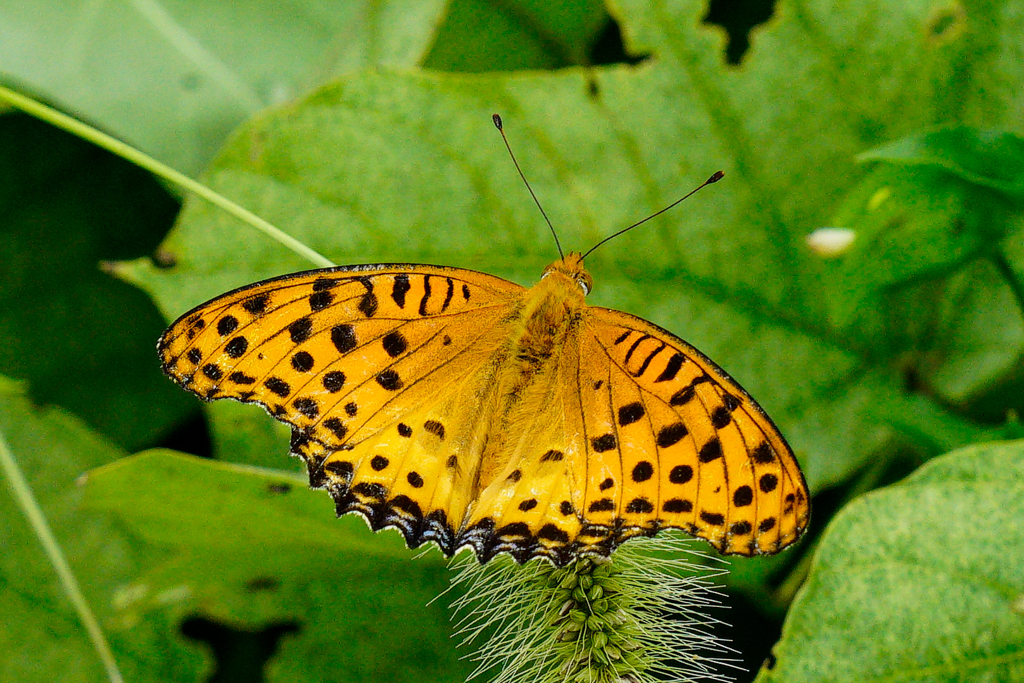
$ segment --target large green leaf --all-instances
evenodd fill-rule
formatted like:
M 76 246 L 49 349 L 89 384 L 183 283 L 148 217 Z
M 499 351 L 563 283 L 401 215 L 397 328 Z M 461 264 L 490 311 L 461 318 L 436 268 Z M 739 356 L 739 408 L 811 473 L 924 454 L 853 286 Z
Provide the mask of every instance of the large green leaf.
M 900 309 L 869 311 L 869 323 L 847 335 L 829 327 L 821 291 L 822 268 L 803 246 L 803 235 L 826 221 L 836 201 L 859 173 L 853 155 L 869 146 L 930 123 L 955 88 L 963 109 L 998 117 L 1013 106 L 1019 92 L 996 83 L 967 89 L 962 80 L 979 41 L 990 40 L 985 60 L 1000 59 L 999 31 L 1014 31 L 1020 17 L 991 15 L 993 32 L 928 35 L 936 16 L 924 2 L 845 9 L 782 5 L 772 25 L 757 35 L 744 69 L 727 68 L 720 58 L 720 34 L 701 25 L 700 8 L 686 3 L 629 3 L 616 10 L 633 51 L 652 51 L 652 64 L 639 68 L 608 68 L 543 75 L 477 76 L 378 73 L 348 76 L 300 102 L 268 112 L 238 131 L 207 176 L 211 184 L 338 262 L 425 262 L 477 268 L 528 284 L 555 255 L 550 238 L 489 124 L 491 111 L 500 111 L 522 164 L 568 247 L 580 248 L 664 205 L 721 167 L 727 179 L 670 214 L 598 251 L 588 261 L 597 283 L 591 301 L 635 312 L 684 336 L 717 360 L 759 399 L 793 443 L 814 489 L 844 480 L 899 434 L 932 455 L 978 438 L 979 430 L 927 396 L 908 390 L 897 361 L 899 328 L 921 323 Z M 305 266 L 299 258 L 208 205 L 192 203 L 164 248 L 177 257 L 176 267 L 161 271 L 142 261 L 121 271 L 150 291 L 170 319 L 225 289 Z M 797 67 L 820 78 L 793 79 Z M 974 78 L 988 84 L 981 63 Z M 881 65 L 878 51 L 893 56 Z
M 876 681 L 979 681 L 1012 683 L 1024 679 L 1024 461 L 1024 440 L 972 446 L 932 461 L 900 484 L 866 495 L 843 510 L 827 528 L 806 583 L 794 603 L 775 651 L 777 661 L 757 678 L 761 682 L 821 680 L 864 683 Z
M 19 387 L 4 379 L 0 387 L 0 426 L 106 633 L 126 681 L 196 681 L 213 666 L 208 654 L 179 632 L 184 619 L 199 616 L 246 628 L 292 623 L 299 630 L 284 642 L 270 667 L 268 681 L 461 680 L 467 672 L 448 636 L 444 600 L 426 606 L 448 586 L 445 565 L 436 552 L 417 560 L 396 532 L 372 536 L 355 516 L 336 521 L 327 495 L 307 489 L 304 478 L 288 473 L 213 462 L 166 451 L 151 451 L 130 458 L 89 431 L 78 420 L 58 410 L 38 411 L 22 396 Z M 0 630 L 0 681 L 95 681 L 102 677 L 101 665 L 27 522 L 4 485 L 0 490 L 0 547 L 0 609 L 5 615 L 5 628 Z
M 114 598 L 130 583 L 144 563 L 145 552 L 110 515 L 85 512 L 81 507 L 82 491 L 75 480 L 87 470 L 116 460 L 125 453 L 90 431 L 78 419 L 59 409 L 39 410 L 25 398 L 20 387 L 0 377 L 0 428 L 60 545 L 83 592 L 104 629 L 125 679 L 144 683 L 196 681 L 210 664 L 197 648 L 186 644 L 177 632 L 178 622 L 164 610 L 154 611 L 146 621 L 128 620 Z M 21 683 L 90 683 L 105 678 L 100 661 L 26 518 L 18 507 L 5 479 L 0 491 L 0 613 L 4 614 L 0 637 L 0 680 Z
M 419 63 L 431 45 L 447 4 L 442 0 L 400 0 L 374 1 L 300 0 L 283 5 L 274 1 L 210 3 L 185 0 L 166 2 L 105 3 L 11 0 L 0 6 L 0 77 L 14 81 L 96 123 L 183 172 L 193 173 L 202 168 L 230 129 L 268 104 L 287 100 L 335 74 L 376 66 L 410 67 Z
M 163 611 L 180 618 L 196 612 L 232 625 L 295 623 L 300 630 L 283 643 L 268 672 L 268 681 L 458 681 L 468 673 L 447 633 L 445 600 L 429 603 L 447 588 L 446 567 L 437 551 L 416 560 L 396 531 L 371 536 L 360 519 L 351 515 L 337 521 L 325 493 L 308 490 L 304 478 L 279 471 L 214 462 L 168 451 L 148 451 L 90 472 L 84 486 L 86 506 L 116 514 L 135 534 L 155 545 L 174 550 L 170 559 L 134 577 L 122 592 L 133 597 L 124 605 L 122 619 L 142 621 Z M 161 605 L 160 595 L 175 595 Z

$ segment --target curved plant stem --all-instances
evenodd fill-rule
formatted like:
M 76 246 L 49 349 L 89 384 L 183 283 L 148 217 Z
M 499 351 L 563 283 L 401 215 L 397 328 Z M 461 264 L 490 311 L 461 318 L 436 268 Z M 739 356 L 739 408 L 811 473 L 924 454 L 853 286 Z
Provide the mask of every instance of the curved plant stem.
M 66 594 L 73 605 L 95 648 L 112 683 L 122 683 L 123 679 L 120 673 L 113 655 L 99 624 L 88 603 L 82 594 L 74 575 L 46 519 L 4 438 L 0 430 L 0 463 L 16 500 L 36 534 L 54 569 Z
M 87 125 L 11 90 L 0 86 L 0 99 L 35 117 L 92 143 L 148 171 L 201 197 L 262 232 L 292 251 L 320 267 L 330 267 L 336 264 L 265 220 L 215 191 L 132 147 Z

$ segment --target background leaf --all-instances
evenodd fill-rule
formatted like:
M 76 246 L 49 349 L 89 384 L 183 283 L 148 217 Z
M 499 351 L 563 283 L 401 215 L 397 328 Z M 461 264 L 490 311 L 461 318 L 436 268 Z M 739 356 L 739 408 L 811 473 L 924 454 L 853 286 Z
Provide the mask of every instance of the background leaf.
M 275 2 L 205 3 L 188 0 L 102 4 L 83 2 L 10 0 L 0 10 L 0 78 L 18 82 L 39 96 L 56 102 L 184 173 L 197 173 L 233 126 L 270 104 L 285 101 L 336 74 L 373 66 L 409 67 L 418 63 L 430 46 L 445 7 L 443 0 L 401 0 L 342 2 L 327 0 L 295 0 L 285 6 Z
M 145 550 L 108 515 L 81 510 L 82 493 L 75 480 L 88 469 L 117 460 L 126 454 L 85 427 L 80 420 L 60 409 L 38 410 L 25 397 L 20 386 L 0 377 L 0 428 L 67 558 L 83 592 L 104 629 L 125 679 L 140 682 L 195 681 L 211 664 L 195 646 L 186 644 L 177 632 L 177 621 L 164 612 L 153 612 L 145 621 L 125 621 L 113 599 L 144 565 Z M 0 681 L 61 681 L 86 683 L 105 679 L 101 663 L 41 547 L 5 483 L 0 496 L 0 548 L 0 610 L 4 615 L 4 628 L 0 630 Z
M 460 662 L 445 630 L 431 625 L 447 623 L 445 598 L 427 605 L 447 588 L 446 564 L 436 550 L 414 561 L 420 551 L 409 551 L 396 531 L 369 535 L 362 520 L 352 515 L 336 520 L 326 494 L 307 489 L 305 477 L 201 459 L 168 451 L 148 451 L 90 472 L 84 486 L 87 507 L 115 514 L 135 535 L 168 551 L 171 557 L 142 571 L 122 593 L 133 597 L 122 607 L 122 620 L 143 621 L 154 611 L 180 619 L 198 611 L 206 617 L 230 624 L 289 624 L 295 632 L 282 641 L 270 672 L 271 679 L 294 681 L 462 681 L 471 669 Z M 176 595 L 176 601 L 161 605 L 159 595 Z
M 1024 441 L 971 446 L 932 461 L 903 482 L 865 496 L 841 511 L 825 532 L 807 580 L 791 610 L 775 653 L 778 664 L 762 671 L 757 681 L 890 681 L 1019 681 L 1024 675 L 1024 565 L 1020 551 L 1024 541 Z

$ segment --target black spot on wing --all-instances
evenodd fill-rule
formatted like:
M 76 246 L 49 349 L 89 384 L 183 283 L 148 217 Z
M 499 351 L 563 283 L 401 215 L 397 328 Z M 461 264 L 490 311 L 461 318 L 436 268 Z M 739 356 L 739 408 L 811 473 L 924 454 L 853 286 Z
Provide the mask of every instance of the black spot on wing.
M 353 326 L 349 324 L 341 324 L 333 327 L 331 331 L 331 340 L 337 350 L 343 354 L 347 353 L 356 348 L 357 344 L 355 332 Z
M 411 287 L 409 282 L 409 278 L 407 274 L 396 274 L 394 279 L 391 296 L 396 305 L 400 308 L 404 308 L 407 294 Z
M 438 438 L 443 440 L 445 436 L 445 430 L 443 424 L 435 420 L 427 420 L 424 424 L 424 429 L 429 432 L 436 435 Z
M 333 303 L 334 297 L 332 292 L 324 290 L 324 291 L 315 291 L 308 299 L 311 311 L 312 312 L 316 312 L 321 311 L 327 308 Z M 316 287 L 316 283 L 314 283 L 314 290 Z
M 735 507 L 745 507 L 750 505 L 753 500 L 753 491 L 749 486 L 743 485 L 736 489 L 733 494 L 733 503 Z
M 671 446 L 679 442 L 688 434 L 688 430 L 682 422 L 678 422 L 666 426 L 660 429 L 657 435 L 656 442 L 659 447 L 666 448 Z
M 635 498 L 626 506 L 626 513 L 641 514 L 649 513 L 654 511 L 654 507 L 646 498 Z
M 625 426 L 637 422 L 644 416 L 645 412 L 643 405 L 639 402 L 633 402 L 619 408 L 618 415 L 619 426 Z
M 551 449 L 546 452 L 541 458 L 541 462 L 555 462 L 560 461 L 564 458 L 564 453 L 557 450 Z
M 693 476 L 693 470 L 691 466 L 687 465 L 676 465 L 670 472 L 669 481 L 674 484 L 684 484 L 690 481 Z
M 403 335 L 397 331 L 392 331 L 383 337 L 382 342 L 383 347 L 386 352 L 391 358 L 395 358 L 405 352 L 408 346 L 407 342 Z
M 308 372 L 314 367 L 314 360 L 311 354 L 305 351 L 300 351 L 292 356 L 290 361 L 293 368 L 298 372 Z
M 453 297 L 454 289 L 454 284 L 451 278 L 445 277 L 447 285 L 446 295 L 441 308 L 441 312 L 446 311 L 450 304 Z
M 698 455 L 698 459 L 703 463 L 710 462 L 719 458 L 723 457 L 723 454 L 720 440 L 716 437 L 712 437 L 709 441 L 702 446 Z
M 271 377 L 264 381 L 264 386 L 275 395 L 282 397 L 287 397 L 291 392 L 290 385 L 282 379 L 277 377 Z
M 341 390 L 344 386 L 346 379 L 344 372 L 333 370 L 323 375 L 322 382 L 325 389 L 330 393 L 335 393 Z
M 389 391 L 396 391 L 401 388 L 403 384 L 399 376 L 395 370 L 389 368 L 384 370 L 377 375 L 376 378 L 377 383 L 383 388 Z
M 358 280 L 365 287 L 366 291 L 361 298 L 357 307 L 359 311 L 368 318 L 373 317 L 377 311 L 378 307 L 378 301 L 374 292 L 374 288 L 372 279 L 368 277 L 362 277 Z
M 242 308 L 252 315 L 260 315 L 264 313 L 269 300 L 269 294 L 262 294 L 251 297 L 242 302 Z
M 682 499 L 674 498 L 666 501 L 663 505 L 663 511 L 670 513 L 684 513 L 691 512 L 693 508 L 691 501 Z
M 424 276 L 423 282 L 424 288 L 424 293 L 420 301 L 418 311 L 420 316 L 427 316 L 427 306 L 431 293 L 430 277 L 432 277 L 428 274 Z
M 248 340 L 242 336 L 237 336 L 229 341 L 224 348 L 225 353 L 232 358 L 239 358 L 245 353 L 248 348 Z
M 711 414 L 711 419 L 713 426 L 717 429 L 722 429 L 730 423 L 732 419 L 731 413 L 726 406 L 722 405 L 715 408 Z
M 315 399 L 313 399 L 308 397 L 296 398 L 293 405 L 298 412 L 311 419 L 316 418 L 319 414 L 319 406 Z
M 762 442 L 753 450 L 752 455 L 756 463 L 761 464 L 765 464 L 773 462 L 775 458 L 773 450 L 767 442 Z
M 238 326 L 238 321 L 234 316 L 226 315 L 219 320 L 217 326 L 217 331 L 221 336 L 225 336 L 233 332 Z
M 307 316 L 294 321 L 287 327 L 292 342 L 298 344 L 304 342 L 309 338 L 312 328 L 312 320 Z
M 632 478 L 634 482 L 643 482 L 648 480 L 652 477 L 654 472 L 653 465 L 647 461 L 641 461 L 634 466 L 632 473 Z
M 671 357 L 662 373 L 655 379 L 655 383 L 658 383 L 673 380 L 682 366 L 685 359 L 682 353 L 676 353 Z

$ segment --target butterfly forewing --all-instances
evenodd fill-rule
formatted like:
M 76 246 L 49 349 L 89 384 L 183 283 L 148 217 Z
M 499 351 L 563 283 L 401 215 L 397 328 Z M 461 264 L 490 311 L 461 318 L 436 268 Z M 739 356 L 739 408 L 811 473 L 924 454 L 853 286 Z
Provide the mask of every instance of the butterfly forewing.
M 675 336 L 639 318 L 607 309 L 589 308 L 581 339 L 581 356 L 589 360 L 590 375 L 582 373 L 578 384 L 586 437 L 586 498 L 583 504 L 588 522 L 610 529 L 614 539 L 653 532 L 664 527 L 680 528 L 706 539 L 724 553 L 749 555 L 774 552 L 795 540 L 806 526 L 809 508 L 806 487 L 795 459 L 779 432 L 750 396 L 704 355 Z M 603 541 L 595 529 L 594 540 Z
M 158 343 L 165 373 L 204 399 L 229 398 L 261 404 L 274 416 L 295 426 L 306 436 L 332 449 L 366 438 L 394 422 L 395 417 L 420 404 L 444 388 L 444 383 L 423 380 L 445 373 L 458 376 L 481 363 L 480 341 L 524 289 L 501 279 L 475 273 L 471 282 L 464 276 L 470 272 L 453 269 L 381 265 L 311 271 L 270 280 L 223 295 L 183 316 L 169 328 Z

